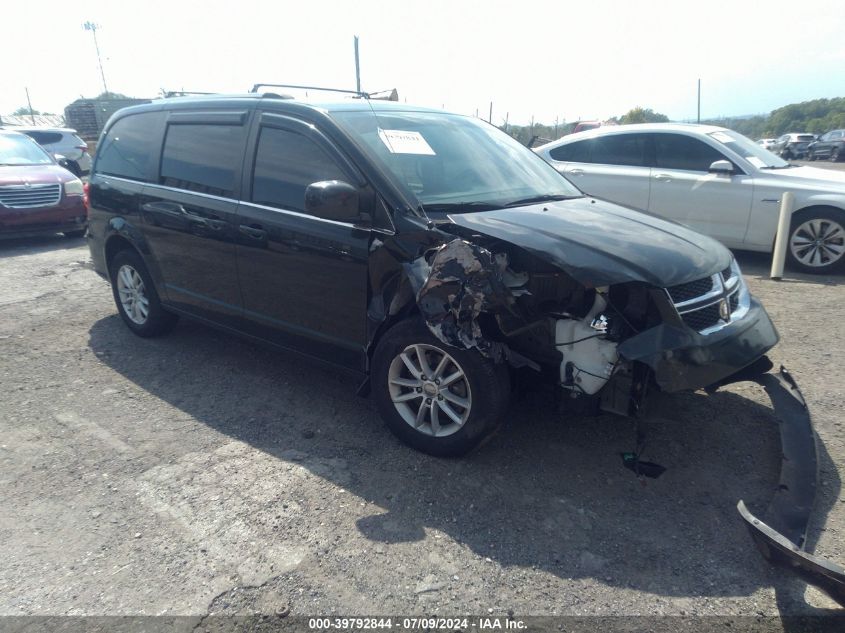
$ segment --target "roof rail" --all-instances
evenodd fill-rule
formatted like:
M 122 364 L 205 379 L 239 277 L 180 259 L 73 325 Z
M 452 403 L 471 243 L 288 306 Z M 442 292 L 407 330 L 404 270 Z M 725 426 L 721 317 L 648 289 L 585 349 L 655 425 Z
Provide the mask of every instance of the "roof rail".
M 360 98 L 369 99 L 370 95 L 366 92 L 351 90 L 329 88 L 321 87 L 283 84 L 267 83 L 255 83 L 250 91 L 252 93 L 257 93 L 259 88 L 263 87 L 284 88 L 311 90 L 334 92 L 348 94 L 352 94 Z
M 202 95 L 213 95 L 218 93 L 211 92 L 189 91 L 169 91 L 164 94 L 164 98 L 171 98 L 177 96 Z

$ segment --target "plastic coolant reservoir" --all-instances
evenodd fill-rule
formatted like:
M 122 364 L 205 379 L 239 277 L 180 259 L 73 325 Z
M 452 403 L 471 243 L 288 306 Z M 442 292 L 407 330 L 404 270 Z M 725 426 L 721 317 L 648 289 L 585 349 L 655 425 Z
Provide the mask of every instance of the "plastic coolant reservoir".
M 598 392 L 607 382 L 618 359 L 616 344 L 599 337 L 602 333 L 587 324 L 592 321 L 592 316 L 588 316 L 586 321 L 567 319 L 557 320 L 555 337 L 556 347 L 563 356 L 560 368 L 561 383 L 568 388 L 590 394 Z

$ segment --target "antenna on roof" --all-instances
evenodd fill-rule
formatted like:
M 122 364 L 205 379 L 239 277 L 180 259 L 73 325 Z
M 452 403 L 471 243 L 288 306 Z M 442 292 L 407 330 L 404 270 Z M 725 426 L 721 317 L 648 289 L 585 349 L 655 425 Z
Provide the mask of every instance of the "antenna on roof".
M 369 93 L 357 90 L 350 90 L 329 88 L 312 86 L 282 84 L 270 83 L 255 83 L 250 91 L 252 93 L 257 93 L 260 87 L 286 88 L 332 92 L 354 95 L 359 98 L 369 99 L 370 97 Z

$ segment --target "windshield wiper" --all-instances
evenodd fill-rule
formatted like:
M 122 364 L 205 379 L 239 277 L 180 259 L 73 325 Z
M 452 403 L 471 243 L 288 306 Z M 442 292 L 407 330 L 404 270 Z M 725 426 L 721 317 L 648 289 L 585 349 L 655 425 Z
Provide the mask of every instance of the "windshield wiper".
M 466 201 L 464 202 L 437 203 L 423 204 L 425 210 L 430 212 L 447 211 L 457 212 L 466 211 L 484 211 L 501 209 L 504 205 L 487 202 L 477 201 Z
M 510 207 L 521 206 L 536 203 L 555 201 L 559 201 L 571 199 L 582 196 L 575 196 L 563 194 L 543 194 L 541 195 L 524 198 L 508 202 L 503 206 Z
M 791 163 L 787 163 L 786 165 L 779 166 L 773 165 L 769 165 L 759 168 L 761 169 L 772 170 L 781 169 L 792 168 L 798 166 Z

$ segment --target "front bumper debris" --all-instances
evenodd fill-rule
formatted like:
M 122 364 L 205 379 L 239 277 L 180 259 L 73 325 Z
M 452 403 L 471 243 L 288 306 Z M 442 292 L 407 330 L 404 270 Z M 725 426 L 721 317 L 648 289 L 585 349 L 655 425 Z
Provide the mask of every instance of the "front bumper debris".
M 657 384 L 665 393 L 692 390 L 717 383 L 738 382 L 738 378 L 731 379 L 738 372 L 752 364 L 774 346 L 778 341 L 778 335 L 767 313 L 760 303 L 752 295 L 748 312 L 743 318 L 733 321 L 718 331 L 705 336 L 686 327 L 673 326 L 665 323 L 649 329 L 624 341 L 617 348 L 619 355 L 626 360 L 642 362 L 654 371 Z
M 778 420 L 782 445 L 782 461 L 779 485 L 762 519 L 758 518 L 749 511 L 741 499 L 738 503 L 737 508 L 761 554 L 772 564 L 791 571 L 808 583 L 821 589 L 841 605 L 845 606 L 845 568 L 804 551 L 807 528 L 817 489 L 818 467 L 816 449 L 816 437 L 807 405 L 795 382 L 782 366 L 778 374 L 767 373 L 752 377 L 739 376 L 737 381 L 747 379 L 755 381 L 767 391 Z

